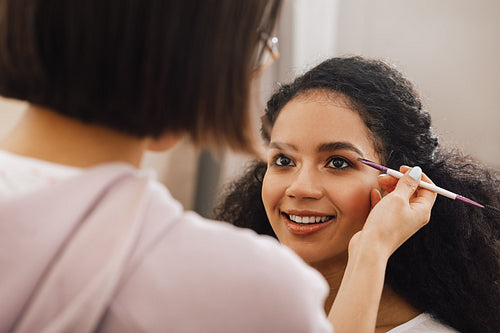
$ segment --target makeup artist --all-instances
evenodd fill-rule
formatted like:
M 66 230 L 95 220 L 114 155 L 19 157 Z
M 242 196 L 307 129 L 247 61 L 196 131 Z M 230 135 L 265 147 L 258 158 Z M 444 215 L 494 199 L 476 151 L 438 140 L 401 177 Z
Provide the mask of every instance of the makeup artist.
M 0 95 L 30 103 L 18 125 L 0 143 L 0 268 L 0 332 L 92 332 L 332 332 L 332 328 L 322 308 L 329 288 L 321 275 L 276 241 L 186 212 L 162 185 L 138 169 L 145 150 L 169 150 L 186 134 L 198 145 L 226 147 L 255 154 L 258 148 L 249 124 L 250 82 L 260 74 L 263 59 L 278 56 L 272 37 L 281 1 L 261 0 L 235 1 L 117 0 L 53 1 L 31 0 L 0 0 Z M 405 174 L 392 194 L 382 199 L 368 217 L 367 227 L 350 246 L 351 255 L 334 316 L 338 331 L 372 332 L 385 271 L 378 265 L 406 239 L 427 222 L 434 197 L 418 192 L 418 204 L 413 196 L 418 181 Z M 392 238 L 379 238 L 390 230 Z

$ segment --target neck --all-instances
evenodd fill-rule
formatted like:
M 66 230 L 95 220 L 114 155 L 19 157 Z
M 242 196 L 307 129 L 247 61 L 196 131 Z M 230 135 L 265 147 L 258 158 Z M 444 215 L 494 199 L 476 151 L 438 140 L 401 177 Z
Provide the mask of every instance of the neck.
M 398 326 L 403 324 L 419 315 L 420 311 L 411 306 L 408 302 L 394 292 L 391 287 L 385 284 L 382 294 L 377 317 L 376 328 L 376 333 L 381 332 L 386 332 Z
M 63 116 L 50 110 L 35 106 L 30 106 L 26 111 L 17 125 L 0 143 L 0 148 L 17 154 L 75 167 L 86 167 L 109 162 L 124 162 L 139 168 L 146 145 L 146 140 L 127 135 L 101 126 L 85 124 L 77 120 Z
M 406 322 L 417 316 L 420 312 L 414 308 L 400 296 L 395 293 L 389 286 L 385 285 L 382 294 L 377 317 L 376 328 L 376 332 L 385 332 Z M 330 291 L 325 302 L 325 312 L 329 313 L 342 281 L 347 262 L 346 257 L 341 260 L 330 260 L 330 264 L 309 264 L 319 271 L 327 281 L 330 287 Z
M 316 263 L 308 263 L 313 267 L 321 273 L 328 283 L 330 289 L 329 293 L 325 302 L 325 312 L 329 313 L 338 291 L 346 268 L 347 262 L 347 256 L 343 257 L 339 259 L 328 260 L 328 262 Z

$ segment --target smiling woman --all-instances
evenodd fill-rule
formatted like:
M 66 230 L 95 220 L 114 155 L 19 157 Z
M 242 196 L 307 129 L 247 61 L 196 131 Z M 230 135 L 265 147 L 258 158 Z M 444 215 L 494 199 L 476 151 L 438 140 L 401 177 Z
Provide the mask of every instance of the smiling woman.
M 343 256 L 346 261 L 348 243 L 354 234 L 362 228 L 370 210 L 370 193 L 373 188 L 378 188 L 376 170 L 368 170 L 355 160 L 362 155 L 379 161 L 366 127 L 359 114 L 347 108 L 347 101 L 340 96 L 332 96 L 327 92 L 312 91 L 295 98 L 284 106 L 274 124 L 268 152 L 268 168 L 264 178 L 262 192 L 264 204 L 271 226 L 281 242 L 291 248 L 310 264 L 315 267 L 330 266 L 333 258 Z
M 268 102 L 262 128 L 263 139 L 268 143 L 267 163 L 256 161 L 241 177 L 228 186 L 216 210 L 217 218 L 275 237 L 321 273 L 329 283 L 330 293 L 325 305 L 326 312 L 332 306 L 346 269 L 348 251 L 357 233 L 363 228 L 380 192 L 378 172 L 357 160 L 362 157 L 395 169 L 402 165 L 420 165 L 425 173 L 439 185 L 478 201 L 495 206 L 500 204 L 500 181 L 497 172 L 477 163 L 457 150 L 441 146 L 431 127 L 430 117 L 410 82 L 397 70 L 381 61 L 351 57 L 330 59 L 318 65 L 289 84 L 282 85 Z M 387 264 L 386 277 L 377 318 L 377 332 L 500 332 L 500 222 L 498 216 L 439 196 L 432 210 L 430 222 L 396 250 Z

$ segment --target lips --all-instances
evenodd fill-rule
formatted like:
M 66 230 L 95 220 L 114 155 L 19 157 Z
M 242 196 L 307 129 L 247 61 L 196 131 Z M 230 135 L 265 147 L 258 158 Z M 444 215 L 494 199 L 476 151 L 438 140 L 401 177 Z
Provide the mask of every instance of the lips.
M 336 216 L 317 215 L 299 215 L 282 213 L 288 229 L 291 233 L 300 236 L 305 236 L 310 235 L 319 231 L 320 230 L 325 228 L 331 224 L 335 221 Z
M 322 223 L 327 221 L 334 217 L 332 216 L 313 216 L 315 215 L 309 216 L 304 216 L 296 215 L 288 214 L 290 215 L 284 214 L 286 217 L 293 222 L 300 224 L 301 224 Z

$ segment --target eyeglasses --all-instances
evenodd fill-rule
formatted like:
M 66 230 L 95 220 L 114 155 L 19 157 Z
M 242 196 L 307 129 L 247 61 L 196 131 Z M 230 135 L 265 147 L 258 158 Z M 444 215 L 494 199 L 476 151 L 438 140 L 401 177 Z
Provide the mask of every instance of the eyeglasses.
M 275 60 L 279 59 L 280 55 L 278 48 L 278 38 L 274 36 L 270 37 L 265 33 L 260 33 L 260 40 L 259 47 L 257 55 L 258 55 L 258 59 L 257 63 L 255 67 L 255 72 L 261 73 L 269 67 Z

